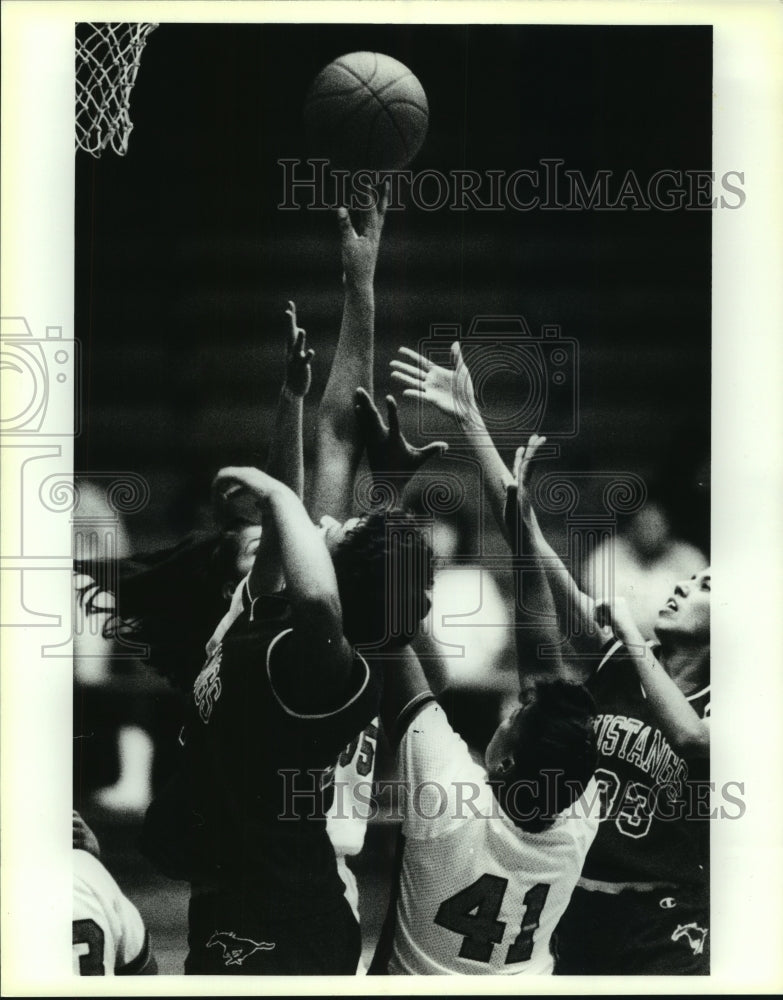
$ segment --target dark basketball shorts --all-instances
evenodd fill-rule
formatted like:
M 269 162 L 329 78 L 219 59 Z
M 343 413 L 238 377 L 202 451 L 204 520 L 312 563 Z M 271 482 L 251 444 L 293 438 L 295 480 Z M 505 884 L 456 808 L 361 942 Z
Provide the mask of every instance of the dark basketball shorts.
M 616 894 L 578 888 L 558 926 L 554 940 L 556 961 L 555 975 L 709 975 L 710 966 L 709 905 L 706 891 L 696 888 L 661 888 L 644 891 L 628 889 Z
M 347 901 L 343 898 L 334 910 L 313 916 L 298 916 L 283 920 L 270 919 L 257 905 L 257 897 L 247 893 L 220 890 L 192 897 L 189 906 L 189 952 L 185 962 L 185 973 L 191 975 L 355 975 L 361 952 L 360 928 Z

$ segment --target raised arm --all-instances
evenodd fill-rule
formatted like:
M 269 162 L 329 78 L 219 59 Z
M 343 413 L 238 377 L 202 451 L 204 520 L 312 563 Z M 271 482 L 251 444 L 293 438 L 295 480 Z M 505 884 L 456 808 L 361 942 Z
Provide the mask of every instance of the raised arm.
M 530 464 L 537 446 L 517 448 L 514 466 L 516 485 L 508 488 L 506 504 L 506 527 L 512 552 L 521 564 L 513 570 L 515 590 L 515 636 L 520 693 L 523 698 L 528 688 L 542 675 L 574 680 L 572 673 L 566 667 L 562 657 L 563 639 L 558 623 L 554 602 L 545 571 L 540 560 L 535 557 L 527 513 L 530 506 L 529 486 Z
M 291 489 L 301 501 L 304 490 L 304 474 L 302 428 L 303 401 L 311 385 L 311 362 L 315 351 L 306 348 L 306 332 L 297 325 L 295 302 L 289 301 L 286 314 L 289 318 L 289 327 L 286 339 L 286 355 L 285 376 L 279 395 L 267 464 L 268 474 Z M 268 520 L 264 523 L 256 560 L 255 583 L 258 593 L 273 593 L 281 589 L 283 582 L 280 560 L 280 549 L 275 524 Z M 237 483 L 222 484 L 225 491 L 221 502 L 240 509 L 245 506 L 244 517 L 252 522 L 256 499 Z
M 618 598 L 613 601 L 599 601 L 595 607 L 596 618 L 600 625 L 610 628 L 614 636 L 624 644 L 644 689 L 648 705 L 655 715 L 661 730 L 675 750 L 687 758 L 709 756 L 710 738 L 709 723 L 698 716 L 679 687 L 656 658 L 642 636 L 624 599 Z
M 405 360 L 394 359 L 391 363 L 393 379 L 405 386 L 402 396 L 422 401 L 454 419 L 464 436 L 465 441 L 482 469 L 485 494 L 499 528 L 508 539 L 507 528 L 504 517 L 507 488 L 516 482 L 501 458 L 491 438 L 477 404 L 469 371 L 462 356 L 459 342 L 453 342 L 451 349 L 453 368 L 449 369 L 438 365 L 416 352 L 404 347 L 398 349 Z
M 319 531 L 312 523 L 301 502 L 291 489 L 257 469 L 228 467 L 218 473 L 217 484 L 239 482 L 256 495 L 264 516 L 274 527 L 279 544 L 279 556 L 293 618 L 293 633 L 284 648 L 287 662 L 285 671 L 280 671 L 277 686 L 287 704 L 299 711 L 325 711 L 340 703 L 349 681 L 353 658 L 352 651 L 342 632 L 342 613 L 333 563 Z M 258 555 L 248 581 L 249 596 L 253 601 L 265 592 L 258 585 L 264 569 Z
M 533 504 L 527 477 L 527 470 L 538 449 L 546 442 L 546 438 L 535 434 L 530 437 L 521 459 L 524 464 L 523 468 L 524 492 L 520 502 L 519 512 L 522 523 L 523 539 L 527 551 L 531 553 L 544 571 L 551 595 L 561 638 L 568 641 L 576 653 L 582 656 L 596 656 L 611 637 L 611 631 L 598 625 L 595 620 L 594 610 L 595 602 L 590 596 L 582 592 L 561 559 L 547 541 L 540 527 Z
M 403 396 L 415 399 L 432 406 L 455 420 L 483 471 L 485 492 L 494 515 L 505 537 L 510 541 L 509 528 L 505 520 L 506 490 L 517 481 L 505 465 L 493 443 L 476 402 L 469 371 L 462 356 L 459 344 L 455 341 L 451 350 L 453 369 L 447 369 L 407 348 L 399 348 L 406 361 L 392 360 L 392 378 L 406 386 Z M 594 616 L 594 600 L 581 591 L 561 559 L 551 547 L 542 533 L 532 504 L 526 502 L 523 514 L 525 534 L 531 553 L 538 559 L 546 574 L 562 634 L 580 655 L 596 655 L 611 633 L 596 627 Z M 528 447 L 528 462 L 546 439 L 532 434 Z
M 594 612 L 595 600 L 581 590 L 561 558 L 550 545 L 542 532 L 535 512 L 531 507 L 526 526 L 532 550 L 544 569 L 553 599 L 561 634 L 571 645 L 576 653 L 583 657 L 596 657 L 611 637 L 611 631 L 596 623 Z
M 292 489 L 299 499 L 303 499 L 304 489 L 304 471 L 302 430 L 303 402 L 311 384 L 311 362 L 315 351 L 306 347 L 306 331 L 298 326 L 295 302 L 289 301 L 286 314 L 289 318 L 289 327 L 286 339 L 286 371 L 284 381 L 280 391 L 267 464 L 267 473 Z
M 362 214 L 363 229 L 357 231 L 346 208 L 338 209 L 343 271 L 344 307 L 337 348 L 319 409 L 316 433 L 314 474 L 307 508 L 316 523 L 325 513 L 342 522 L 351 514 L 354 478 L 362 455 L 363 438 L 354 413 L 354 394 L 357 386 L 364 386 L 372 396 L 374 352 L 374 276 L 387 202 L 385 189 L 376 207 Z
M 381 718 L 385 731 L 394 746 L 406 728 L 406 720 L 420 703 L 432 697 L 432 690 L 418 657 L 409 644 L 396 650 L 394 657 L 384 660 L 384 682 L 381 703 Z

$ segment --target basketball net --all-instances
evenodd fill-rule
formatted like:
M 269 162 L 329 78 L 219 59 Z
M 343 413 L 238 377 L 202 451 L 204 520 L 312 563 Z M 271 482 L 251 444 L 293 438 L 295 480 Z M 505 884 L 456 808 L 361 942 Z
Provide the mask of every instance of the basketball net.
M 142 52 L 149 35 L 158 25 L 154 23 L 78 23 L 76 28 L 76 147 L 98 158 L 107 146 L 120 156 L 126 155 L 129 137 L 133 127 L 129 114 L 129 101 L 138 71 Z

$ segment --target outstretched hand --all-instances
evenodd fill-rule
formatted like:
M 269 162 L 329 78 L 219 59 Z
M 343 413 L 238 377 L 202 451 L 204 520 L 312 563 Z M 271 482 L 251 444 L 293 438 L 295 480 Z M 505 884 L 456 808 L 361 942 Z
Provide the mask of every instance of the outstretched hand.
M 601 628 L 607 628 L 611 630 L 615 637 L 623 642 L 626 646 L 635 645 L 644 646 L 644 639 L 634 619 L 627 602 L 624 598 L 615 598 L 611 600 L 607 599 L 596 601 L 594 611 L 595 622 Z
M 533 510 L 529 484 L 529 466 L 538 448 L 546 442 L 546 438 L 533 433 L 526 446 L 520 446 L 516 452 L 513 467 L 513 480 L 507 484 L 503 519 L 508 540 L 514 549 L 521 554 L 520 523 L 528 523 Z
M 513 475 L 517 485 L 517 501 L 521 515 L 525 517 L 529 514 L 532 507 L 529 484 L 529 466 L 539 447 L 547 442 L 545 437 L 532 433 L 527 445 L 520 446 L 516 451 L 513 469 Z
M 311 362 L 315 352 L 311 349 L 306 349 L 306 331 L 297 325 L 296 307 L 294 301 L 289 301 L 286 313 L 290 320 L 289 330 L 286 339 L 286 373 L 284 386 L 293 396 L 304 397 L 309 390 L 312 381 Z
M 391 361 L 392 372 L 391 377 L 406 386 L 402 396 L 421 400 L 433 406 L 438 410 L 463 422 L 480 417 L 470 374 L 461 352 L 459 342 L 454 342 L 451 347 L 451 359 L 455 368 L 449 369 L 436 364 L 429 359 L 406 347 L 399 348 L 399 353 L 405 357 L 406 361 L 395 359 Z
M 411 445 L 404 436 L 400 428 L 396 400 L 390 394 L 387 398 L 388 427 L 366 390 L 360 387 L 356 390 L 354 407 L 367 451 L 368 461 L 373 476 L 387 474 L 404 474 L 410 478 L 425 461 L 432 457 L 441 455 L 449 448 L 445 442 L 437 441 L 420 448 Z
M 386 182 L 374 207 L 354 214 L 358 225 L 353 224 L 348 210 L 344 207 L 337 208 L 338 223 L 341 236 L 341 248 L 344 282 L 347 286 L 360 287 L 371 285 L 373 281 L 379 246 L 389 198 L 389 186 Z

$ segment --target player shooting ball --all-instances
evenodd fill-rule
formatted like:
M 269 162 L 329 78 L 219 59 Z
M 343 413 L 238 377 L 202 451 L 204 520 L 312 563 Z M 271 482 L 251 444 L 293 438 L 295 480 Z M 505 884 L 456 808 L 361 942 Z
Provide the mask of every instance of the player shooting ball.
M 319 412 L 310 517 L 294 491 L 260 470 L 229 468 L 220 471 L 215 484 L 226 510 L 235 509 L 265 524 L 252 570 L 235 593 L 230 608 L 207 645 L 208 661 L 196 681 L 184 736 L 183 773 L 168 794 L 152 805 L 146 831 L 147 851 L 163 869 L 192 881 L 187 973 L 291 974 L 356 972 L 360 951 L 359 926 L 346 898 L 330 840 L 342 827 L 327 829 L 334 765 L 347 743 L 355 745 L 377 710 L 379 672 L 368 652 L 387 652 L 408 642 L 428 609 L 432 572 L 431 553 L 425 540 L 402 512 L 378 512 L 349 519 L 355 473 L 368 438 L 372 458 L 388 470 L 392 461 L 412 471 L 442 444 L 419 451 L 407 445 L 391 415 L 389 428 L 381 421 L 368 393 L 355 393 L 359 380 L 371 387 L 374 308 L 373 278 L 386 197 L 357 233 L 345 211 L 339 214 L 346 300 L 336 355 Z M 209 943 L 230 934 L 257 945 L 239 963 Z M 326 777 L 303 807 L 300 786 L 319 768 Z M 299 360 L 310 364 L 298 330 Z M 304 477 L 289 466 L 288 479 L 301 483 Z M 390 593 L 389 580 L 401 581 L 400 590 Z M 301 436 L 301 419 L 288 425 Z M 287 454 L 302 456 L 299 444 Z M 365 779 L 368 762 L 363 742 Z

